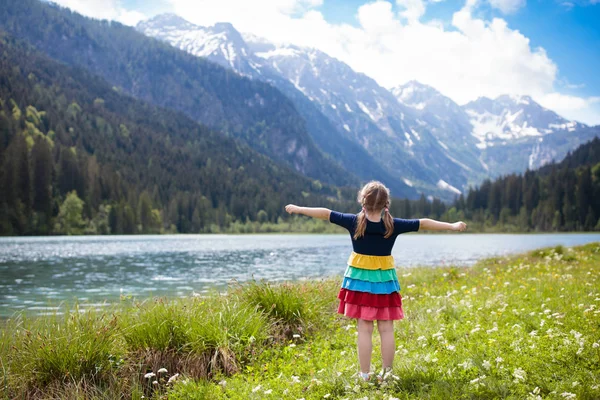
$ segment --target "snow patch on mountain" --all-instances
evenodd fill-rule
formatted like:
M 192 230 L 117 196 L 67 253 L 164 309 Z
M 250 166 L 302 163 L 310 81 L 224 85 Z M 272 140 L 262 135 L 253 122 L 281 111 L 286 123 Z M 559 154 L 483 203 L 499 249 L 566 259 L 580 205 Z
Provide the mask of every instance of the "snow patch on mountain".
M 460 190 L 444 181 L 445 180 L 440 179 L 437 183 L 437 187 L 443 190 L 446 190 L 456 194 L 460 194 L 462 193 Z
M 374 115 L 371 112 L 361 101 L 357 101 L 357 103 L 360 109 L 366 114 L 374 121 L 376 121 L 376 119 Z

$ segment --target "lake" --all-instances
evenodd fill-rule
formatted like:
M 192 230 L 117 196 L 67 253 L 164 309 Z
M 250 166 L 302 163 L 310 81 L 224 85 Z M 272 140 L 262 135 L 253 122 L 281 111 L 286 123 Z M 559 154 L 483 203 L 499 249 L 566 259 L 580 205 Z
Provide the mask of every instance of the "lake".
M 35 315 L 54 312 L 61 301 L 77 299 L 84 301 L 87 307 L 100 308 L 119 298 L 121 294 L 142 298 L 153 296 L 188 296 L 194 293 L 205 293 L 212 289 L 224 289 L 231 280 L 243 281 L 264 279 L 272 282 L 342 275 L 352 246 L 348 235 L 287 235 L 175 235 L 48 237 L 20 237 L 0 238 L 0 317 L 6 317 L 19 310 L 27 310 Z M 398 237 L 393 253 L 398 266 L 416 266 L 471 265 L 481 258 L 521 252 L 537 248 L 558 245 L 571 246 L 600 241 L 600 234 L 406 234 Z

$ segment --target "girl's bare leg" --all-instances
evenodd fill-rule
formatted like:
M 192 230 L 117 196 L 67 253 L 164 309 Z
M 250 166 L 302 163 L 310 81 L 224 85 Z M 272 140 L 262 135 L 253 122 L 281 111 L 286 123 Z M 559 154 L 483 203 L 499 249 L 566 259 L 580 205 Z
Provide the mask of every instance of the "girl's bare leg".
M 378 320 L 377 325 L 381 340 L 381 353 L 382 357 L 383 369 L 390 367 L 392 368 L 395 351 L 395 343 L 393 321 L 391 320 Z
M 359 319 L 357 320 L 358 340 L 358 353 L 361 372 L 365 373 L 369 373 L 370 369 L 372 349 L 372 335 L 374 327 L 373 321 Z

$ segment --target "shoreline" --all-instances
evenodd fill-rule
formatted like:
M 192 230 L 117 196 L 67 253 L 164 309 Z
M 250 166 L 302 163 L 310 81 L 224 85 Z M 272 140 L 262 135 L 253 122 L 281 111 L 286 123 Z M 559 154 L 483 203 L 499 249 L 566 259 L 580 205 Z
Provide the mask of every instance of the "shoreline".
M 317 235 L 325 235 L 330 236 L 339 235 L 348 236 L 347 232 L 342 231 L 338 232 L 268 232 L 246 233 L 172 233 L 150 234 L 119 234 L 97 235 L 34 235 L 28 236 L 24 235 L 18 236 L 0 236 L 0 240 L 5 239 L 34 238 L 38 239 L 61 238 L 103 238 L 118 237 L 122 238 L 135 237 L 155 237 L 178 236 L 184 237 L 201 236 L 268 236 L 281 235 L 285 236 L 294 235 L 306 236 Z M 600 231 L 578 231 L 558 232 L 554 231 L 540 232 L 472 232 L 468 231 L 463 232 L 425 231 L 404 233 L 403 235 L 458 235 L 456 234 L 465 235 L 562 235 L 600 235 Z

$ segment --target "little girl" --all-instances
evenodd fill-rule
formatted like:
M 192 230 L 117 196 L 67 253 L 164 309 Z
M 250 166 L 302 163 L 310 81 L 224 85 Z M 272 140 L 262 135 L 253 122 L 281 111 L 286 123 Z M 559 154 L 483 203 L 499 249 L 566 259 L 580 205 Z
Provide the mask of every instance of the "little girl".
M 344 214 L 324 208 L 301 207 L 291 204 L 284 207 L 289 214 L 302 214 L 313 218 L 326 219 L 348 230 L 351 236 L 353 248 L 338 297 L 340 301 L 338 313 L 357 319 L 358 341 L 358 352 L 360 367 L 360 377 L 366 381 L 370 380 L 370 370 L 372 346 L 373 321 L 377 320 L 377 326 L 381 340 L 381 351 L 383 368 L 377 379 L 382 380 L 391 372 L 395 350 L 393 322 L 404 317 L 394 261 L 391 252 L 397 236 L 403 233 L 416 231 L 420 229 L 464 231 L 467 225 L 462 221 L 451 224 L 428 219 L 407 219 L 393 218 L 389 212 L 390 198 L 389 189 L 379 182 L 371 181 L 358 192 L 358 201 L 362 206 L 362 211 L 358 214 Z

